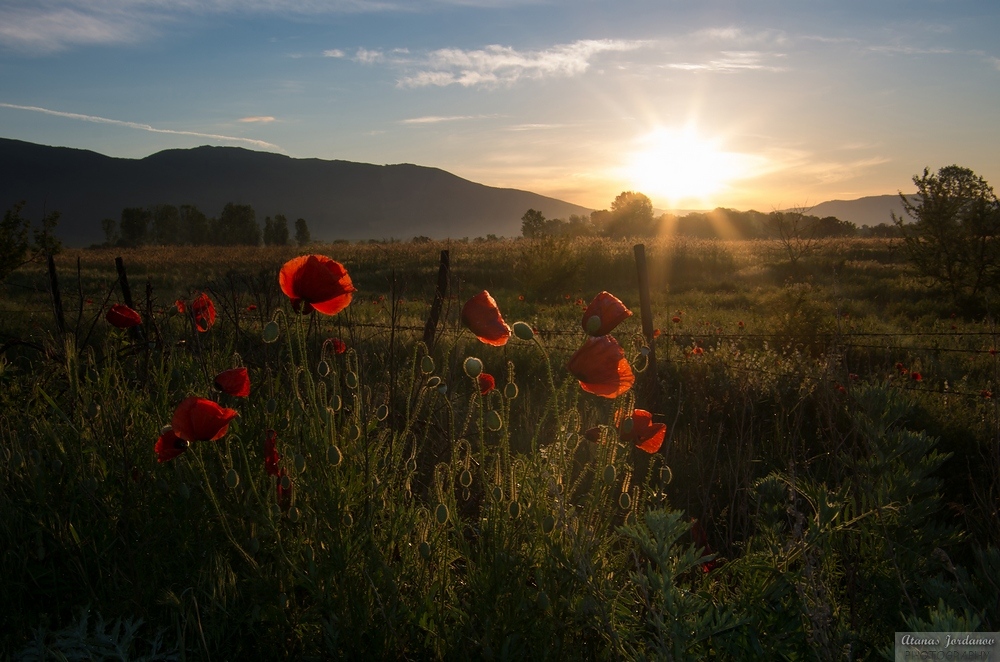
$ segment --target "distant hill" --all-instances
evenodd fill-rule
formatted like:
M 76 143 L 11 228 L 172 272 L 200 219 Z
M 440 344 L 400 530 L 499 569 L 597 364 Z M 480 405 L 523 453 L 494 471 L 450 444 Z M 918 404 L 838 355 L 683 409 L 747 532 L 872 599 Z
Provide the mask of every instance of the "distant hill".
M 101 221 L 106 218 L 119 219 L 124 207 L 146 207 L 160 204 L 193 205 L 209 216 L 217 216 L 228 202 L 252 205 L 261 224 L 265 217 L 283 213 L 290 221 L 305 217 L 314 240 L 429 237 L 437 239 L 485 236 L 518 236 L 521 230 L 521 217 L 530 207 L 550 218 L 566 218 L 572 214 L 589 215 L 591 209 L 525 191 L 491 187 L 465 180 L 440 169 L 407 164 L 383 166 L 336 160 L 302 159 L 232 147 L 204 147 L 168 150 L 140 159 L 113 158 L 85 150 L 48 146 L 0 138 L 0 210 L 7 210 L 20 200 L 27 200 L 26 213 L 36 220 L 46 211 L 60 211 L 57 235 L 68 246 L 83 246 L 104 241 Z
M 904 211 L 900 196 L 896 194 L 863 197 L 855 200 L 834 200 L 821 203 L 811 208 L 807 213 L 820 217 L 832 216 L 844 221 L 854 222 L 859 227 L 864 225 L 875 226 L 883 223 L 892 224 L 892 213 L 909 220 Z

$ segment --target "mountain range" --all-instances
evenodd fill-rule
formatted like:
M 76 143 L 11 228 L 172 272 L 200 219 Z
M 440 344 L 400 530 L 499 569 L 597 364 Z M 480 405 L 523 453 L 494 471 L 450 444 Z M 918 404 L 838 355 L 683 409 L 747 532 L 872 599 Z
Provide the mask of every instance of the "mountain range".
M 37 221 L 47 210 L 61 213 L 56 233 L 66 246 L 84 246 L 104 241 L 102 219 L 119 219 L 123 208 L 192 204 L 210 217 L 217 215 L 228 202 L 253 206 L 260 224 L 266 216 L 284 215 L 290 220 L 305 218 L 313 238 L 321 241 L 427 237 L 438 239 L 493 235 L 519 236 L 522 216 L 529 209 L 536 209 L 549 219 L 591 214 L 592 209 L 526 191 L 492 187 L 466 180 L 440 169 L 409 164 L 378 165 L 336 160 L 302 159 L 232 147 L 204 147 L 165 150 L 140 159 L 113 158 L 90 151 L 0 138 L 0 209 L 7 210 L 20 201 L 26 201 L 24 213 Z M 818 216 L 833 216 L 865 226 L 891 222 L 890 212 L 903 213 L 898 194 L 839 201 L 819 203 L 808 212 Z
M 19 201 L 26 201 L 24 213 L 37 220 L 47 211 L 60 211 L 56 234 L 67 246 L 83 246 L 104 241 L 101 221 L 106 218 L 120 219 L 123 207 L 150 207 L 158 204 L 193 205 L 209 216 L 217 216 L 228 202 L 253 206 L 260 224 L 265 217 L 283 213 L 290 221 L 305 218 L 314 240 L 429 237 L 435 238 L 521 235 L 521 218 L 528 209 L 540 210 L 547 218 L 566 218 L 571 214 L 590 215 L 591 209 L 526 191 L 491 187 L 466 180 L 439 169 L 408 164 L 376 165 L 336 160 L 302 159 L 232 147 L 204 147 L 165 150 L 141 159 L 114 158 L 85 150 L 48 146 L 0 138 L 0 209 L 9 209 Z

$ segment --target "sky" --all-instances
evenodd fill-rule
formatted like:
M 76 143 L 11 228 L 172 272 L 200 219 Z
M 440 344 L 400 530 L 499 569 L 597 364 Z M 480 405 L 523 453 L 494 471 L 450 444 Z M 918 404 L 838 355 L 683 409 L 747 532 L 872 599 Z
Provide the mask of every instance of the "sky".
M 381 164 L 408 163 L 436 167 L 485 185 L 528 190 L 595 209 L 607 208 L 622 190 L 642 191 L 658 209 L 803 209 L 824 201 L 913 191 L 912 176 L 953 164 L 969 167 L 996 187 L 1000 183 L 1000 3 L 995 0 L 729 0 L 0 0 L 0 137 L 91 150 L 114 157 L 141 158 L 165 149 L 221 144 L 294 156 Z

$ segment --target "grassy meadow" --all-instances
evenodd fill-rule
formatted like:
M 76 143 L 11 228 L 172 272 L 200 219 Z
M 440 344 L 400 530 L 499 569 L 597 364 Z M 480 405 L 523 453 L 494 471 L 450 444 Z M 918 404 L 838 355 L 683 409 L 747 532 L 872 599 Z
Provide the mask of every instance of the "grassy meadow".
M 646 243 L 654 338 L 643 337 L 633 242 L 581 239 L 315 244 L 307 248 L 179 248 L 67 250 L 55 257 L 66 331 L 59 333 L 45 264 L 30 264 L 11 274 L 0 292 L 0 651 L 2 659 L 477 659 L 840 660 L 891 659 L 894 631 L 1000 631 L 1000 431 L 996 316 L 965 314 L 916 276 L 892 239 L 847 239 L 803 244 L 666 239 Z M 613 331 L 637 375 L 634 388 L 613 400 L 585 393 L 565 365 L 586 337 L 580 322 L 586 304 L 606 289 L 635 313 Z M 350 306 L 336 316 L 296 315 L 277 284 L 280 265 L 300 253 L 322 253 L 344 264 L 357 290 Z M 239 411 L 220 441 L 198 441 L 176 458 L 159 463 L 153 446 L 180 401 L 194 394 Z M 461 326 L 461 305 L 483 289 L 490 290 L 508 324 L 524 320 L 535 336 L 489 347 Z M 661 451 L 650 455 L 619 439 L 618 425 L 638 407 L 669 430 Z M 104 317 L 109 305 L 124 301 L 114 261 L 120 255 L 142 327 L 116 330 Z M 434 344 L 422 343 L 443 250 L 450 251 L 450 277 Z M 214 301 L 218 319 L 204 334 L 174 304 L 204 291 Z M 244 399 L 215 391 L 214 375 L 239 365 L 248 368 L 252 392 Z M 467 357 L 478 357 L 497 384 L 488 394 L 463 370 Z M 274 430 L 282 477 L 266 473 L 264 439 Z

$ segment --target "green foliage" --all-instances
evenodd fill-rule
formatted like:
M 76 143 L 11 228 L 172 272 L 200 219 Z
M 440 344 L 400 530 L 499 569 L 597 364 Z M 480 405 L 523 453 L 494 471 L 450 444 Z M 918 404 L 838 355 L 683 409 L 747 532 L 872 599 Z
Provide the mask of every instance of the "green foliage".
M 956 302 L 972 302 L 986 290 L 995 290 L 1000 284 L 1000 202 L 987 182 L 968 168 L 953 165 L 944 167 L 932 175 L 926 167 L 922 175 L 912 178 L 918 190 L 915 200 L 900 194 L 905 213 L 914 223 L 906 224 L 903 217 L 892 217 L 904 237 L 907 255 L 920 274 L 946 289 Z
M 309 244 L 311 240 L 311 236 L 306 219 L 300 218 L 295 221 L 295 236 L 296 244 L 301 247 Z
M 213 222 L 211 226 L 212 243 L 216 245 L 242 245 L 255 246 L 261 243 L 261 232 L 253 208 L 249 205 L 242 205 L 228 202 L 223 209 L 218 219 Z
M 52 212 L 43 216 L 40 227 L 32 230 L 32 238 L 29 242 L 28 237 L 31 221 L 21 215 L 26 202 L 22 201 L 5 211 L 3 219 L 0 223 L 0 282 L 5 281 L 11 272 L 41 256 L 56 255 L 61 249 L 61 245 L 53 233 L 59 218 L 59 212 Z
M 659 226 L 653 216 L 653 209 L 651 200 L 641 192 L 625 191 L 618 195 L 612 203 L 610 213 L 595 216 L 593 220 L 602 236 L 613 237 L 651 237 L 656 235 Z
M 542 238 L 525 243 L 514 267 L 514 274 L 525 294 L 539 300 L 553 300 L 576 290 L 576 279 L 582 267 L 570 241 L 544 235 Z

